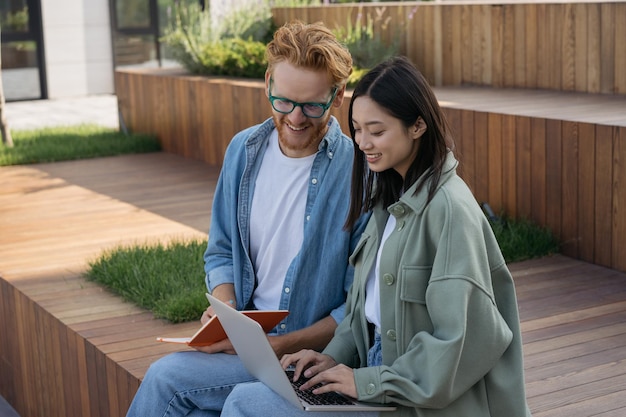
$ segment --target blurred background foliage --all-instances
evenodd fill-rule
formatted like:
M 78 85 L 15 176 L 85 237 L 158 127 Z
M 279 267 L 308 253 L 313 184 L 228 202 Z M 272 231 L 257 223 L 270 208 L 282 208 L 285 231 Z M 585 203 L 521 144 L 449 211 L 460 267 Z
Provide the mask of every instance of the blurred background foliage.
M 262 0 L 254 7 L 237 7 L 218 19 L 213 19 L 209 7 L 202 8 L 196 1 L 176 1 L 172 3 L 166 28 L 162 40 L 168 47 L 174 59 L 193 74 L 206 75 L 221 75 L 251 78 L 263 78 L 266 66 L 264 54 L 266 45 L 271 39 L 276 28 L 272 18 L 271 7 L 296 7 L 320 4 L 319 0 Z M 357 9 L 353 19 L 349 19 L 344 25 L 330 28 L 338 38 L 351 52 L 354 62 L 354 70 L 348 85 L 353 86 L 368 69 L 387 58 L 398 53 L 400 27 L 395 38 L 385 41 L 376 30 L 377 27 L 385 28 L 392 23 L 391 17 L 387 15 L 385 7 L 376 8 L 374 13 L 364 13 L 362 7 L 355 4 Z

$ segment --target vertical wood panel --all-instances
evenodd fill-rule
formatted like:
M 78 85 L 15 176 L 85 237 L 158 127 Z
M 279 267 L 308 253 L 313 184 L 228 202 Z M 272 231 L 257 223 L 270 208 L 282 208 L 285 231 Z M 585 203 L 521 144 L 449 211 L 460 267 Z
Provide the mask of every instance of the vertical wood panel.
M 423 74 L 431 85 L 435 85 L 436 79 L 436 70 L 435 66 L 436 62 L 436 58 L 435 31 L 434 32 L 435 24 L 435 19 L 434 8 L 430 7 L 425 7 L 422 14 L 423 20 L 423 30 L 421 34 L 423 38 L 423 49 L 424 57 L 422 70 Z
M 615 51 L 614 55 L 615 59 L 614 65 L 615 83 L 614 93 L 626 94 L 626 42 L 623 41 L 626 37 L 626 10 L 626 2 L 615 3 L 615 37 Z M 606 64 L 610 66 L 610 61 Z
M 600 70 L 602 65 L 601 58 L 601 32 L 600 5 L 591 3 L 586 5 L 587 15 L 587 44 L 588 48 L 587 57 L 587 78 L 586 91 L 590 93 L 600 93 Z
M 588 20 L 587 9 L 587 4 L 576 3 L 576 4 L 572 5 L 574 21 L 574 75 L 575 91 L 586 91 L 587 88 L 588 76 L 587 72 L 588 68 L 588 29 L 587 24 Z
M 492 24 L 491 29 L 491 45 L 492 49 L 491 60 L 491 70 L 492 74 L 491 83 L 493 87 L 504 87 L 504 70 L 503 66 L 504 56 L 504 34 L 503 36 L 504 9 L 502 5 L 494 5 L 491 9 L 491 20 Z
M 548 38 L 555 42 L 559 42 L 561 37 L 556 37 L 558 30 L 557 21 L 561 21 L 555 14 L 556 9 L 553 5 L 539 4 L 537 7 L 537 27 L 538 31 L 537 35 L 538 41 L 536 47 L 537 47 L 536 78 L 535 84 L 537 88 L 550 88 L 550 75 L 553 70 L 554 62 L 557 58 L 549 46 Z
M 17 390 L 24 394 L 20 396 L 21 402 L 17 404 L 17 411 L 21 414 L 31 415 L 36 412 L 36 408 L 39 403 L 36 393 L 41 391 L 42 386 L 38 385 L 40 372 L 38 367 L 39 361 L 34 358 L 32 354 L 32 346 L 36 346 L 36 341 L 33 337 L 33 332 L 35 320 L 32 314 L 31 303 L 20 295 L 16 299 L 16 309 L 18 336 L 18 343 L 21 348 L 19 352 L 18 362 L 21 366 L 18 374 L 20 378 L 15 381 Z
M 546 165 L 547 161 L 546 148 L 546 121 L 542 118 L 533 118 L 531 121 L 531 147 L 530 151 L 531 155 L 531 192 L 532 196 L 531 205 L 531 218 L 535 224 L 546 225 Z
M 565 4 L 563 10 L 563 15 L 561 19 L 562 25 L 562 36 L 561 43 L 562 47 L 561 80 L 561 89 L 565 91 L 574 91 L 576 87 L 576 36 L 575 13 L 575 7 L 571 4 Z
M 476 159 L 475 146 L 474 112 L 466 110 L 461 110 L 461 127 L 460 134 L 462 142 L 461 152 L 463 164 L 463 178 L 470 188 L 475 192 Z
M 453 69 L 452 74 L 452 78 L 450 81 L 450 85 L 460 85 L 462 82 L 462 54 L 461 50 L 462 46 L 462 31 L 459 24 L 462 19 L 462 9 L 459 7 L 454 7 L 452 8 L 448 7 L 445 9 L 449 10 L 452 9 L 451 19 L 453 24 L 451 33 L 452 39 L 452 51 L 451 56 L 453 60 L 451 64 Z
M 579 146 L 578 181 L 579 187 L 578 204 L 579 210 L 578 214 L 579 234 L 580 238 L 579 247 L 579 255 L 581 259 L 593 263 L 594 255 L 593 245 L 595 237 L 595 223 L 594 219 L 595 215 L 595 142 L 596 142 L 594 125 L 584 123 L 579 124 L 579 135 L 578 140 Z
M 433 74 L 432 76 L 433 86 L 442 86 L 443 84 L 442 77 L 443 79 L 443 48 L 442 44 L 443 40 L 442 29 L 443 31 L 442 16 L 442 8 L 440 7 L 431 8 L 433 12 L 432 20 L 433 22 Z
M 595 244 L 594 263 L 608 267 L 612 266 L 612 252 L 611 248 L 612 240 L 612 228 L 613 218 L 612 201 L 613 165 L 609 161 L 613 162 L 613 145 L 614 127 L 599 125 L 595 129 L 595 134 L 596 138 L 595 145 L 595 213 L 594 220 Z
M 492 53 L 492 23 L 491 19 L 492 15 L 491 11 L 492 5 L 480 5 L 479 8 L 480 12 L 481 30 L 480 43 L 481 51 L 480 56 L 481 74 L 480 81 L 481 85 L 489 86 L 493 84 L 492 77 L 492 62 L 493 58 Z
M 547 159 L 546 172 L 546 225 L 561 242 L 562 233 L 562 189 L 563 185 L 562 152 L 562 136 L 561 121 L 555 120 L 546 120 L 546 155 Z
M 412 22 L 411 26 L 407 27 L 407 46 L 408 50 L 407 52 L 408 56 L 420 71 L 424 72 L 426 70 L 425 59 L 425 49 L 423 43 L 423 26 L 422 22 L 424 21 L 425 10 L 424 6 L 417 9 L 410 22 Z
M 17 402 L 20 384 L 20 378 L 15 369 L 19 364 L 18 359 L 18 355 L 19 344 L 15 303 L 15 288 L 0 277 L 0 328 L 7 334 L 14 335 L 14 337 L 0 337 L 0 376 L 0 393 L 9 403 L 14 404 Z
M 529 117 L 515 116 L 516 134 L 516 177 L 517 199 L 517 215 L 522 218 L 527 219 L 531 219 L 531 201 L 532 197 L 531 190 L 531 151 L 530 147 L 531 141 L 531 130 L 530 121 Z
M 552 4 L 548 5 L 549 19 L 547 23 L 551 26 L 548 32 L 548 37 L 551 47 L 546 51 L 549 64 L 548 68 L 545 88 L 559 90 L 564 89 L 564 78 L 561 72 L 564 64 L 567 60 L 566 55 L 567 48 L 563 47 L 564 39 L 567 39 L 565 32 L 567 26 L 566 15 L 566 10 L 564 11 L 562 6 Z
M 454 37 L 454 28 L 459 26 L 457 20 L 455 23 L 452 12 L 456 9 L 452 7 L 446 7 L 442 9 L 441 18 L 441 26 L 442 64 L 442 85 L 452 85 L 454 82 L 454 75 L 455 65 L 458 61 L 455 64 L 454 49 L 454 45 L 456 41 Z
M 515 86 L 515 76 L 516 60 L 518 59 L 515 53 L 516 49 L 515 48 L 516 42 L 513 29 L 511 30 L 515 25 L 515 5 L 507 4 L 503 6 L 503 42 L 503 83 L 504 87 L 511 87 Z
M 483 57 L 482 56 L 482 31 L 483 23 L 481 20 L 482 16 L 481 11 L 475 4 L 470 7 L 471 18 L 470 37 L 471 62 L 470 60 L 471 70 L 471 83 L 475 85 L 481 85 Z
M 601 10 L 600 25 L 601 34 L 600 47 L 600 92 L 607 94 L 611 94 L 615 92 L 615 59 L 616 55 L 615 18 L 615 3 L 602 3 L 600 6 Z
M 472 64 L 473 55 L 472 50 L 472 9 L 470 5 L 461 5 L 461 20 L 462 42 L 462 84 L 473 84 L 472 73 L 473 69 Z
M 464 177 L 463 172 L 463 159 L 461 150 L 462 142 L 460 135 L 461 129 L 461 114 L 460 110 L 451 108 L 442 108 L 447 120 L 449 129 L 450 129 L 449 133 L 452 138 L 454 142 L 454 154 L 459 163 L 457 170 L 458 176 Z
M 613 141 L 613 158 L 614 163 L 613 180 L 613 219 L 614 223 L 612 236 L 613 240 L 613 268 L 623 271 L 626 270 L 625 242 L 626 230 L 626 131 L 626 127 L 615 128 L 616 134 Z
M 524 82 L 517 85 L 519 87 L 536 88 L 537 78 L 537 56 L 538 34 L 539 30 L 538 25 L 538 11 L 539 5 L 535 4 L 528 4 L 526 8 L 525 17 L 525 24 L 526 28 L 525 35 L 525 67 L 525 77 Z M 550 42 L 555 42 L 551 38 Z M 541 18 L 545 19 L 545 15 Z M 543 38 L 540 42 L 544 42 Z
M 514 86 L 526 86 L 526 69 L 527 61 L 526 57 L 527 49 L 526 42 L 527 22 L 526 13 L 527 9 L 526 5 L 514 5 L 514 45 L 515 56 L 514 79 Z
M 506 215 L 513 218 L 518 217 L 517 190 L 517 157 L 516 159 L 517 146 L 516 123 L 515 116 L 509 115 L 502 115 L 503 169 L 503 196 Z
M 85 351 L 85 347 L 86 341 L 81 337 L 72 331 L 68 332 L 68 344 L 75 347 L 76 351 L 76 363 L 71 363 L 71 366 L 75 366 L 78 368 L 79 378 L 76 382 L 79 386 L 78 390 L 80 391 L 81 401 L 81 407 L 82 413 L 79 415 L 89 415 L 90 403 L 89 399 L 90 393 L 88 383 L 88 372 L 87 357 Z
M 489 189 L 491 179 L 489 173 L 489 153 L 488 134 L 489 129 L 488 114 L 484 112 L 475 112 L 474 117 L 474 165 L 475 169 L 474 180 L 474 194 L 479 201 L 488 201 L 489 197 Z
M 578 212 L 578 123 L 566 121 L 562 125 L 563 174 L 562 191 L 562 231 L 563 253 L 576 258 L 579 256 L 578 247 L 579 243 Z
M 455 151 L 460 145 L 460 117 L 460 110 L 454 108 L 450 108 L 442 106 L 442 110 L 446 118 L 450 132 L 449 132 L 453 139 L 455 144 Z
M 487 174 L 489 179 L 488 201 L 492 208 L 497 214 L 501 214 L 504 210 L 503 193 L 503 183 L 504 179 L 503 166 L 503 152 L 502 115 L 498 114 L 488 113 L 488 132 L 487 136 L 488 144 L 488 170 Z

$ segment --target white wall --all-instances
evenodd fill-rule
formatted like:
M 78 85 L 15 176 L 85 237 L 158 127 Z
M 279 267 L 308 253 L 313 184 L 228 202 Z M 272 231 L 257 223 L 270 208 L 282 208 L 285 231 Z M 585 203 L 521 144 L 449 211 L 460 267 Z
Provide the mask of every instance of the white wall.
M 48 94 L 49 98 L 73 97 L 94 94 L 113 93 L 113 67 L 108 0 L 46 0 L 41 3 Z

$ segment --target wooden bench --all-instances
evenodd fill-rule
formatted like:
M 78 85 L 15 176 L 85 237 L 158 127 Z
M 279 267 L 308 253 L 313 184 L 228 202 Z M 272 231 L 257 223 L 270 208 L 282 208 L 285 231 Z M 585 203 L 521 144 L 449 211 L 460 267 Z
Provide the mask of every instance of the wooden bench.
M 626 158 L 626 96 L 525 89 L 508 89 L 462 86 L 435 88 L 435 92 L 451 122 L 461 164 L 461 174 L 480 201 L 488 202 L 495 211 L 513 217 L 525 217 L 551 229 L 564 244 L 563 251 L 566 255 L 626 272 L 626 245 L 620 245 L 621 236 L 626 235 L 626 191 L 617 184 L 626 183 L 626 171 L 619 166 Z M 219 167 L 229 140 L 237 132 L 270 116 L 263 83 L 257 80 L 191 76 L 179 70 L 149 70 L 120 70 L 116 72 L 119 106 L 123 118 L 130 131 L 156 134 L 166 151 L 201 160 Z M 348 105 L 332 111 L 347 132 Z M 176 100 L 163 100 L 171 96 Z
M 123 301 L 81 276 L 89 261 L 103 250 L 121 244 L 186 237 L 203 237 L 210 218 L 210 201 L 218 172 L 206 164 L 170 154 L 160 153 L 48 164 L 0 168 L 0 336 L 0 392 L 23 417 L 123 416 L 150 362 L 181 347 L 155 342 L 157 336 L 187 336 L 197 330 L 198 323 L 172 325 L 153 318 L 152 314 Z M 626 274 L 561 255 L 511 265 L 518 291 L 524 342 L 529 403 L 536 417 L 566 414 L 570 417 L 586 417 L 598 412 L 618 416 L 626 410 L 626 399 L 621 392 L 626 380 L 625 360 Z

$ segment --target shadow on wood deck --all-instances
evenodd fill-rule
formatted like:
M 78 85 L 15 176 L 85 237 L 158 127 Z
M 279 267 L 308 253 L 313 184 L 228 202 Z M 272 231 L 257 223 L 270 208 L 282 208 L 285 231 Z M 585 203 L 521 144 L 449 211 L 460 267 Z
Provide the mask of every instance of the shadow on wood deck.
M 162 153 L 47 164 L 0 168 L 0 392 L 23 417 L 40 416 L 123 416 L 150 362 L 181 347 L 154 342 L 156 336 L 190 335 L 197 329 L 197 322 L 171 326 L 80 277 L 88 262 L 105 249 L 122 244 L 205 236 L 210 220 L 210 205 L 218 171 L 202 162 Z M 626 274 L 562 256 L 511 264 L 518 293 L 523 334 L 528 398 L 534 416 L 607 417 L 626 416 Z

